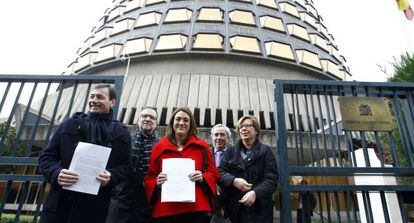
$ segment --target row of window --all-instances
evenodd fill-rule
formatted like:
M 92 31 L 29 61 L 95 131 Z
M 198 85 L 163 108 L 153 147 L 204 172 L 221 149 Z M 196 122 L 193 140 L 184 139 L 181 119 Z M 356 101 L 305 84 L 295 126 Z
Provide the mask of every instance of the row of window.
M 143 38 L 132 39 L 128 40 L 125 45 L 116 43 L 101 47 L 98 52 L 90 52 L 79 58 L 78 62 L 74 64 L 73 71 L 78 71 L 92 64 L 114 59 L 122 55 L 126 55 L 130 56 L 149 52 L 153 43 L 153 39 L 142 37 Z M 265 51 L 267 56 L 273 57 L 290 61 L 296 61 L 294 53 L 295 53 L 298 61 L 303 64 L 332 74 L 342 78 L 342 74 L 338 65 L 326 59 L 319 59 L 318 55 L 312 52 L 302 49 L 293 50 L 289 44 L 273 41 L 265 42 Z M 208 33 L 199 33 L 194 36 L 192 50 L 205 50 L 224 51 L 224 38 L 220 34 Z M 154 50 L 155 52 L 177 50 L 184 50 L 188 43 L 188 36 L 181 34 L 160 35 Z M 261 51 L 258 38 L 243 36 L 234 36 L 229 38 L 231 49 L 233 52 L 237 52 L 257 54 L 261 54 Z
M 142 7 L 156 4 L 166 2 L 166 0 L 145 0 L 132 0 L 127 2 L 123 5 L 118 5 L 109 12 L 108 17 L 108 22 L 126 13 L 133 11 Z M 295 17 L 300 18 L 298 14 L 298 9 L 297 5 L 287 2 L 281 2 L 279 5 L 280 9 Z M 305 0 L 295 0 L 296 3 L 301 6 L 309 12 L 313 17 L 318 18 L 318 14 L 315 8 Z M 275 0 L 256 0 L 258 5 L 274 9 L 278 9 L 277 4 Z M 248 3 L 252 3 L 252 0 L 235 0 L 238 1 Z
M 126 18 L 115 23 L 114 27 L 105 27 L 96 32 L 94 36 L 89 37 L 85 42 L 87 47 L 96 44 L 104 39 L 130 30 L 134 28 L 139 28 L 160 24 L 162 13 L 154 11 L 140 15 L 135 24 L 135 19 L 131 18 Z M 290 34 L 298 38 L 312 43 L 326 51 L 329 51 L 326 40 L 317 34 L 308 34 L 307 29 L 306 28 L 296 24 L 288 24 L 287 27 Z M 251 11 L 234 10 L 229 13 L 230 21 L 235 24 L 248 25 L 255 26 L 254 16 Z M 165 21 L 166 23 L 177 22 L 185 22 L 190 21 L 192 15 L 192 11 L 186 8 L 181 8 L 179 9 L 170 9 L 167 14 Z M 223 20 L 223 11 L 219 8 L 201 8 L 198 16 L 197 21 L 222 22 Z M 286 32 L 281 19 L 279 18 L 266 15 L 259 18 L 262 27 L 268 29 L 284 33 Z
M 287 28 L 290 35 L 300 39 L 311 43 L 332 55 L 336 55 L 336 49 L 323 38 L 317 34 L 309 34 L 306 28 L 296 24 L 287 24 Z M 114 35 L 131 30 L 134 27 L 135 19 L 127 18 L 116 23 L 114 27 L 106 27 L 95 33 L 95 36 L 88 38 L 85 45 L 86 49 L 102 40 Z M 284 33 L 286 32 L 281 19 L 270 16 L 261 16 L 259 20 L 263 28 Z M 239 10 L 235 10 L 229 13 L 232 22 L 238 24 L 244 23 L 245 24 L 254 24 L 253 13 Z M 185 9 L 171 9 L 167 15 L 165 22 L 189 20 L 191 17 L 192 12 L 190 10 L 183 8 Z M 135 27 L 142 27 L 154 24 L 158 24 L 161 19 L 161 13 L 155 12 L 151 12 L 141 15 L 138 21 L 136 22 Z M 199 16 L 199 20 L 208 19 L 206 18 L 213 19 L 211 15 L 220 15 L 220 9 L 216 8 L 201 8 Z
M 317 30 L 327 37 L 328 35 L 326 28 L 317 21 L 317 14 L 313 15 L 312 10 L 308 12 L 299 12 L 296 6 L 287 2 L 281 2 L 279 6 L 282 12 L 286 13 L 303 21 Z M 202 7 L 197 21 L 214 22 L 223 22 L 223 11 L 219 8 L 215 8 L 204 10 Z M 188 9 L 170 9 L 165 22 L 185 22 L 190 21 L 192 15 L 192 11 Z M 108 17 L 108 21 L 110 21 L 125 13 L 134 9 L 139 8 L 139 3 L 135 0 L 129 2 L 127 6 L 120 5 L 111 11 Z M 143 20 L 137 27 L 148 25 L 158 24 L 161 18 L 161 14 L 158 12 L 153 12 L 151 13 L 146 13 L 140 16 L 139 20 Z M 242 14 L 235 17 L 243 17 L 239 19 L 231 19 L 237 23 L 248 25 L 255 25 L 252 12 L 245 12 L 238 10 L 234 13 L 230 12 L 229 15 L 231 18 L 233 14 Z M 258 5 L 260 5 L 272 8 L 277 9 L 276 2 L 273 0 L 259 0 Z M 299 4 L 305 4 L 302 0 Z M 132 5 L 135 7 L 128 7 Z
M 223 10 L 219 8 L 200 8 L 198 17 L 196 21 L 203 22 L 224 22 L 223 14 Z M 178 8 L 174 9 L 170 9 L 167 14 L 165 22 L 189 22 L 192 16 L 193 11 L 187 8 Z M 229 12 L 229 17 L 231 22 L 246 25 L 251 25 L 255 26 L 254 18 L 254 14 L 250 11 L 238 10 L 236 9 Z M 162 13 L 155 11 L 143 13 L 139 16 L 138 21 L 136 25 L 137 28 L 146 26 L 159 24 L 161 19 Z M 305 12 L 298 12 L 297 15 L 298 17 L 318 31 L 323 31 L 323 26 L 316 22 L 314 18 Z M 115 26 L 116 26 L 124 21 L 125 19 L 122 20 L 117 22 L 116 21 Z M 133 20 L 133 18 L 125 18 L 128 19 Z
M 301 11 L 300 13 L 296 6 L 290 3 L 286 2 L 283 2 L 279 4 L 281 11 L 286 13 L 299 19 L 301 19 L 316 28 L 317 28 L 316 22 L 318 17 L 317 14 L 315 15 L 311 12 Z M 128 6 L 119 6 L 117 7 L 109 13 L 108 17 L 108 21 L 110 21 L 122 15 L 127 12 L 133 10 L 128 10 Z M 276 1 L 272 0 L 258 0 L 258 5 L 260 5 L 272 8 L 277 9 Z M 137 8 L 132 8 L 135 9 Z

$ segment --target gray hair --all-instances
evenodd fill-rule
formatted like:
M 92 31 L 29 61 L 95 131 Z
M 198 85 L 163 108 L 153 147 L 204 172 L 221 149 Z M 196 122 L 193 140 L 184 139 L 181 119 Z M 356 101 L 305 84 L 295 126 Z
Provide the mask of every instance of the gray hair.
M 158 112 L 156 108 L 156 107 L 149 106 L 146 106 L 142 107 L 142 109 L 140 113 L 140 115 L 141 115 L 143 111 L 147 109 L 152 110 L 156 113 L 157 119 L 158 117 Z
M 213 126 L 211 130 L 211 136 L 213 136 L 213 132 L 214 134 L 216 128 L 224 128 L 228 139 L 229 143 L 231 143 L 232 135 L 230 129 L 226 126 L 222 124 L 218 124 L 214 126 Z

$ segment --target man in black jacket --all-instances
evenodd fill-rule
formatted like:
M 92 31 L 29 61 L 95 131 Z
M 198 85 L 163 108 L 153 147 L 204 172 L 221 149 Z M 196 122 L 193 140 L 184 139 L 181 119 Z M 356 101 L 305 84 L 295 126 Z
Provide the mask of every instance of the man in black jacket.
M 152 147 L 156 144 L 158 140 L 154 131 L 157 125 L 157 111 L 151 107 L 146 107 L 141 112 L 138 119 L 138 128 L 132 136 L 132 149 L 133 157 L 132 161 L 133 173 L 131 178 L 117 186 L 114 191 L 109 210 L 109 214 L 107 218 L 107 223 L 147 223 L 151 222 L 151 211 L 147 202 L 144 190 L 143 177 L 148 172 L 149 160 L 152 151 Z
M 211 130 L 211 134 L 212 146 L 211 150 L 214 160 L 216 167 L 219 167 L 222 158 L 225 151 L 230 147 L 231 137 L 231 133 L 228 127 L 222 124 L 216 124 Z M 210 223 L 225 223 L 230 221 L 225 216 L 225 211 L 221 209 L 224 207 L 224 203 L 226 199 L 226 195 L 222 189 L 218 185 L 217 190 L 217 197 L 214 202 L 214 206 L 212 212 L 212 217 Z
M 311 218 L 313 215 L 313 210 L 315 207 L 317 202 L 315 197 L 311 192 L 307 191 L 303 192 L 300 192 L 298 198 L 297 219 L 297 223 L 306 223 L 311 222 Z M 302 180 L 300 185 L 306 185 L 308 184 L 306 180 Z
M 82 223 L 101 223 L 105 222 L 113 186 L 123 181 L 130 175 L 131 145 L 131 140 L 129 132 L 123 125 L 116 121 L 112 120 L 112 107 L 115 103 L 116 98 L 115 91 L 110 85 L 104 84 L 99 84 L 94 87 L 91 92 L 89 98 L 89 110 L 88 114 L 80 113 L 76 113 L 61 124 L 53 136 L 48 145 L 42 152 L 39 158 L 39 170 L 45 177 L 46 181 L 50 183 L 50 192 L 44 204 L 40 222 L 49 223 L 61 223 L 65 222 Z M 74 152 L 79 142 L 86 142 L 111 148 L 110 156 L 105 171 L 96 176 L 96 180 L 100 181 L 101 186 L 97 195 L 92 195 L 63 189 L 63 187 L 75 184 L 79 179 L 78 173 L 68 169 L 70 165 Z

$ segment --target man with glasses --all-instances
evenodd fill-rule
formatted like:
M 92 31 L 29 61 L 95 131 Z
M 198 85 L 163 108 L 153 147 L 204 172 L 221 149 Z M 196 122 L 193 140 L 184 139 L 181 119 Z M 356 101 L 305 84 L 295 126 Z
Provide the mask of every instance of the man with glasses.
M 133 171 L 132 176 L 128 181 L 116 187 L 111 202 L 107 223 L 117 222 L 118 223 L 146 223 L 151 222 L 151 211 L 145 196 L 143 179 L 148 170 L 152 147 L 156 144 L 158 140 L 154 131 L 157 125 L 157 111 L 151 107 L 145 107 L 141 112 L 138 119 L 138 127 L 134 134 L 132 134 L 132 167 Z
M 220 166 L 221 159 L 224 153 L 230 145 L 231 139 L 231 133 L 228 127 L 222 124 L 217 124 L 212 128 L 211 133 L 212 147 L 211 149 L 216 167 Z M 222 210 L 221 208 L 223 203 L 225 199 L 225 195 L 222 190 L 218 186 L 217 190 L 218 194 L 217 199 L 214 203 L 214 207 L 212 213 L 211 223 L 219 223 L 230 222 L 225 218 L 223 216 Z

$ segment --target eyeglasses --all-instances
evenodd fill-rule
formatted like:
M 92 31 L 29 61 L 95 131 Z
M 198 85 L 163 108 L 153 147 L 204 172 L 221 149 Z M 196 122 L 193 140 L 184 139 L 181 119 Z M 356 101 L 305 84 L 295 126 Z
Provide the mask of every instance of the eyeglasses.
M 220 137 L 225 137 L 226 135 L 227 134 L 220 132 L 222 133 L 215 133 L 213 134 L 215 137 L 222 136 Z
M 153 120 L 156 120 L 157 118 L 158 117 L 148 114 L 141 114 L 140 117 L 144 119 L 149 118 Z
M 246 124 L 244 125 L 240 125 L 239 129 L 246 128 L 250 128 L 255 126 L 252 124 Z

